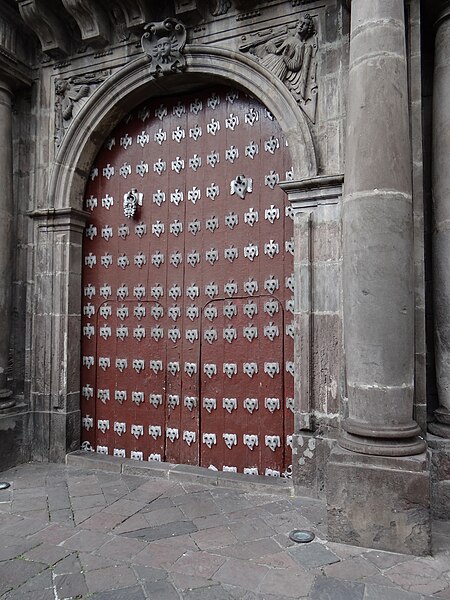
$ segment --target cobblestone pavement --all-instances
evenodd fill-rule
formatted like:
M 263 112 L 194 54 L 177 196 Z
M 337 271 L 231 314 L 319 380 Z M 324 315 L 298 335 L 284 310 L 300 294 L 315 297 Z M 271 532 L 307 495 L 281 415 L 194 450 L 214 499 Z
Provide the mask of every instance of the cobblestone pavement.
M 59 600 L 71 598 L 91 598 L 95 600 L 286 600 L 290 598 L 308 598 L 318 600 L 422 600 L 426 598 L 450 599 L 450 524 L 441 521 L 435 529 L 435 557 L 419 558 L 327 542 L 324 504 L 316 500 L 261 493 L 249 493 L 231 488 L 98 471 L 73 466 L 28 464 L 0 474 L 0 480 L 11 482 L 11 489 L 0 492 L 0 599 L 11 600 Z M 294 528 L 311 528 L 318 537 L 310 544 L 294 545 L 287 535 Z

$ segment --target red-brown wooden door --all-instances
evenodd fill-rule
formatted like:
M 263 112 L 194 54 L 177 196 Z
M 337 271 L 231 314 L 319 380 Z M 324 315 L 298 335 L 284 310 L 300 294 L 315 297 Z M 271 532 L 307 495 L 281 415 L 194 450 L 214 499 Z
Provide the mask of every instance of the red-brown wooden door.
M 218 87 L 189 95 L 151 100 L 131 113 L 110 136 L 94 164 L 86 190 L 85 208 L 92 214 L 86 227 L 83 249 L 82 399 L 83 443 L 98 452 L 140 460 L 162 460 L 248 473 L 282 475 L 291 463 L 291 436 L 293 429 L 293 261 L 292 223 L 285 196 L 276 183 L 290 176 L 290 158 L 285 139 L 274 117 L 255 99 L 237 90 Z M 124 197 L 133 189 L 144 197 L 132 217 L 124 215 Z

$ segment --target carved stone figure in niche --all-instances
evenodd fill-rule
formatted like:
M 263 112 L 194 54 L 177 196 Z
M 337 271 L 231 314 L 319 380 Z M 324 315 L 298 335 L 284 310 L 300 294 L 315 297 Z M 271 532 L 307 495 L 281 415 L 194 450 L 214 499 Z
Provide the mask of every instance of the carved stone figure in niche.
M 213 0 L 211 8 L 210 6 L 210 11 L 213 16 L 219 16 L 223 15 L 227 13 L 231 6 L 231 0 Z
M 162 22 L 149 24 L 145 26 L 146 31 L 141 40 L 143 51 L 150 57 L 151 65 L 151 73 L 155 76 L 163 75 L 172 72 L 184 70 L 185 66 L 185 58 L 182 52 L 186 42 L 186 30 L 183 24 L 175 19 L 169 18 Z
M 294 31 L 290 31 L 286 27 L 284 31 L 270 31 L 268 35 L 255 35 L 256 39 L 240 46 L 242 52 L 249 52 L 257 56 L 262 64 L 284 83 L 290 90 L 308 117 L 314 122 L 317 102 L 316 66 L 317 38 L 313 18 L 307 13 L 296 25 Z
M 86 75 L 74 76 L 67 80 L 63 79 L 57 79 L 55 83 L 55 135 L 56 147 L 60 146 L 66 130 L 70 124 L 71 120 L 75 117 L 87 100 L 92 91 L 92 86 L 100 83 L 104 80 L 105 75 L 88 74 Z

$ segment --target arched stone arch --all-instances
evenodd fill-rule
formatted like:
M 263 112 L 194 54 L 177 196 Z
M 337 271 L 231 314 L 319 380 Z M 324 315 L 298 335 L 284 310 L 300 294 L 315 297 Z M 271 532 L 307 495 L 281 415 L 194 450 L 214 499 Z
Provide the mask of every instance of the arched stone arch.
M 294 176 L 298 180 L 310 178 L 317 175 L 317 164 L 313 140 L 305 117 L 291 94 L 284 84 L 253 60 L 226 49 L 191 45 L 186 47 L 187 72 L 154 79 L 150 74 L 148 58 L 144 56 L 138 58 L 117 72 L 100 86 L 73 120 L 57 155 L 50 181 L 49 194 L 49 206 L 56 208 L 70 208 L 81 209 L 85 184 L 93 161 L 107 134 L 131 108 L 151 97 L 186 90 L 186 87 L 214 81 L 232 84 L 256 96 L 272 113 L 280 125 L 288 141 L 293 162 Z
M 86 183 L 93 163 L 108 134 L 134 107 L 151 98 L 184 92 L 214 83 L 236 86 L 258 98 L 273 114 L 288 141 L 293 162 L 294 178 L 302 181 L 317 176 L 316 156 L 311 134 L 305 117 L 285 85 L 252 59 L 229 50 L 199 46 L 186 46 L 187 72 L 154 79 L 151 74 L 147 55 L 137 58 L 115 73 L 96 90 L 72 121 L 58 151 L 50 177 L 46 209 L 37 209 L 32 215 L 35 222 L 35 244 L 43 258 L 36 269 L 36 281 L 39 285 L 33 319 L 33 337 L 45 343 L 46 352 L 34 352 L 31 359 L 30 371 L 40 375 L 33 378 L 32 396 L 38 399 L 45 412 L 48 426 L 43 426 L 40 417 L 36 417 L 37 437 L 33 456 L 42 456 L 42 447 L 49 448 L 49 460 L 64 460 L 66 453 L 80 448 L 80 418 L 81 282 L 80 250 L 86 213 L 82 210 Z M 48 271 L 47 264 L 65 265 L 64 269 L 56 274 Z M 55 371 L 55 364 L 64 365 L 63 369 Z

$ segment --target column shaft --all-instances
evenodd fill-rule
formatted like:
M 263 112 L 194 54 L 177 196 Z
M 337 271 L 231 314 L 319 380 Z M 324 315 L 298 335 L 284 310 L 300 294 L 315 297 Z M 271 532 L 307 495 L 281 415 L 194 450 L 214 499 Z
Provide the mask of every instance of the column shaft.
M 433 103 L 433 159 L 432 174 L 433 204 L 433 274 L 436 374 L 438 397 L 440 406 L 435 412 L 438 422 L 429 426 L 433 433 L 450 438 L 450 264 L 449 260 L 450 252 L 450 102 L 449 98 L 450 86 L 450 2 L 447 6 L 437 24 L 435 43 L 435 57 Z
M 411 168 L 404 5 L 403 0 L 352 0 L 345 186 L 343 205 L 343 244 L 344 338 L 349 415 L 345 422 L 341 445 L 350 450 L 368 454 L 395 456 L 418 454 L 424 450 L 424 443 L 416 437 L 420 430 L 412 418 L 414 374 L 413 226 Z
M 7 408 L 15 404 L 10 398 L 12 393 L 8 388 L 7 381 L 12 316 L 11 303 L 12 264 L 13 218 L 12 155 L 12 113 L 11 104 L 12 94 L 10 89 L 5 83 L 0 81 L 0 212 L 0 321 L 1 325 L 0 348 L 0 409 Z

